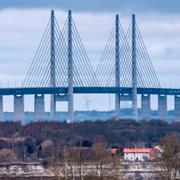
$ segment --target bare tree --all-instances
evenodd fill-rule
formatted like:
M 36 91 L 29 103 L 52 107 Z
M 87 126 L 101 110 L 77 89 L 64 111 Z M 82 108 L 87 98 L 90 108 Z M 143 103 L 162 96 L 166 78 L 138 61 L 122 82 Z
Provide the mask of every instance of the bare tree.
M 106 149 L 106 143 L 102 142 L 98 142 L 100 143 L 96 143 L 93 147 L 93 151 L 92 149 L 93 155 L 93 159 L 94 163 L 96 166 L 97 174 L 99 178 L 99 179 L 103 179 L 107 174 L 107 168 L 108 170 L 111 165 L 112 159 L 111 153 L 110 151 Z
M 59 178 L 62 177 L 66 179 L 70 179 L 69 178 L 73 180 L 77 176 L 81 178 L 83 180 L 84 175 L 83 170 L 83 163 L 85 162 L 86 152 L 82 152 L 84 151 L 80 148 L 82 147 L 72 147 L 66 146 L 62 148 L 55 148 L 55 150 L 52 155 L 49 159 L 49 169 L 53 172 L 55 176 Z
M 0 162 L 13 162 L 17 161 L 17 157 L 15 153 L 13 153 L 15 152 L 10 149 L 4 148 L 0 150 Z
M 76 178 L 77 180 L 77 178 L 82 180 L 90 178 L 91 180 L 95 179 L 99 179 L 104 180 L 109 178 L 113 180 L 119 179 L 122 180 L 122 177 L 120 171 L 120 167 L 121 161 L 119 155 L 116 155 L 112 156 L 110 149 L 106 149 L 106 144 L 102 142 L 103 143 L 96 143 L 93 147 L 92 149 L 87 149 L 80 146 L 78 147 L 70 147 L 66 146 L 66 147 L 60 149 L 56 148 L 49 160 L 49 169 L 53 172 L 56 177 L 60 179 L 61 178 L 70 179 L 74 180 Z
M 54 175 L 57 179 L 60 179 L 60 175 L 61 167 L 60 162 L 61 164 L 62 155 L 60 149 L 54 148 L 54 149 L 51 153 L 51 154 L 48 159 L 48 167 L 50 170 Z
M 160 175 L 161 179 L 166 180 L 173 180 L 177 178 L 177 175 L 180 170 L 180 142 L 177 134 L 169 134 L 171 135 L 166 135 L 162 140 L 161 138 L 160 145 L 160 149 L 161 149 L 159 153 L 159 157 L 157 158 L 159 162 L 158 165 L 160 169 Z
M 80 178 L 82 180 L 83 180 L 86 175 L 84 174 L 87 174 L 87 170 L 85 173 L 85 167 L 87 167 L 87 163 L 89 159 L 89 155 L 90 151 L 88 148 L 85 148 L 81 146 L 77 147 L 72 149 L 73 154 L 72 155 L 72 159 L 76 168 L 75 167 L 76 173 Z
M 122 167 L 122 159 L 120 157 L 119 153 L 115 154 L 112 156 L 112 164 L 111 169 L 112 167 L 111 173 L 112 171 L 112 176 L 114 179 L 123 180 L 124 178 L 123 179 L 123 174 L 121 173 Z
M 74 179 L 74 167 L 72 155 L 73 155 L 71 150 L 70 147 L 66 146 L 62 148 L 56 148 L 53 153 L 49 160 L 49 169 L 53 172 L 55 176 L 59 179 L 62 177 L 66 179 L 70 179 L 68 178 Z

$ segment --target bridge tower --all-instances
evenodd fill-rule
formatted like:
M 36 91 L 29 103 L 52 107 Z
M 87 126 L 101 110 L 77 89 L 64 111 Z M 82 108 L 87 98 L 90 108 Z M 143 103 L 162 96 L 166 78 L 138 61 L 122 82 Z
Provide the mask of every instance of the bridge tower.
M 132 18 L 132 114 L 134 119 L 137 120 L 138 116 L 137 107 L 137 68 L 136 51 L 136 23 L 135 16 L 133 13 Z
M 56 63 L 54 62 L 56 61 L 55 54 L 55 21 L 54 10 L 52 10 L 51 13 L 51 51 L 50 68 L 50 81 L 51 87 L 56 87 L 55 68 Z M 51 120 L 55 120 L 56 109 L 56 105 L 55 94 L 51 94 L 51 102 L 50 100 L 51 113 L 50 118 L 51 116 Z
M 116 15 L 116 26 L 115 30 L 116 28 L 115 37 L 115 85 L 118 89 L 120 86 L 120 45 L 119 40 L 120 42 L 119 35 L 119 15 Z M 120 93 L 116 93 L 118 94 L 115 94 L 115 116 L 117 120 L 119 119 L 120 115 Z
M 73 98 L 73 54 L 72 47 L 73 49 L 72 34 L 72 14 L 70 10 L 68 12 L 68 118 L 70 122 L 73 122 L 74 103 Z

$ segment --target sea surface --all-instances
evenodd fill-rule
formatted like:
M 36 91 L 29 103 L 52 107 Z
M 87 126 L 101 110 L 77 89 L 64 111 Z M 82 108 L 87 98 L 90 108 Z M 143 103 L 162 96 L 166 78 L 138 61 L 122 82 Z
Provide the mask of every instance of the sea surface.
M 90 121 L 94 121 L 99 120 L 103 121 L 111 119 L 115 118 L 114 117 L 114 111 L 77 111 L 75 112 L 74 113 L 74 121 L 81 122 L 89 120 Z M 27 123 L 34 122 L 36 118 L 34 112 L 25 112 L 24 115 L 24 119 L 25 123 Z M 59 121 L 68 121 L 68 113 L 66 112 L 57 112 L 56 115 L 56 120 Z M 6 121 L 14 121 L 14 113 L 12 112 L 4 112 L 3 115 L 3 120 Z M 122 120 L 123 119 L 132 119 L 132 116 L 130 111 L 126 110 L 127 111 L 122 112 L 120 116 Z M 170 112 L 168 112 L 167 121 L 169 122 L 173 121 L 174 117 L 172 113 Z M 44 119 L 42 120 L 50 121 L 50 112 L 45 112 L 44 115 Z M 157 112 L 152 112 L 151 115 L 151 119 L 158 119 L 158 117 Z M 142 119 L 140 115 L 139 114 L 138 118 L 140 121 Z

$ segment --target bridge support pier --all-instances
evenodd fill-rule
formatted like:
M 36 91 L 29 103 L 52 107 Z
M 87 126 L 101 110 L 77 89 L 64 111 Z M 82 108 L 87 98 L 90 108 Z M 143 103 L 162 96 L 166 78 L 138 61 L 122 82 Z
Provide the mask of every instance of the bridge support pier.
M 176 95 L 174 97 L 174 121 L 180 121 L 180 96 Z
M 168 119 L 167 118 L 167 96 L 165 95 L 160 95 L 159 93 L 158 98 L 158 111 L 159 119 L 164 120 Z
M 142 94 L 141 97 L 141 116 L 143 120 L 150 120 L 151 117 L 150 116 L 151 109 L 150 104 L 150 95 L 149 94 L 147 95 Z
M 36 93 L 35 98 L 34 105 L 35 115 L 35 119 L 36 121 L 40 121 L 44 119 L 44 111 L 45 113 L 44 106 L 44 95 L 37 95 Z
M 14 95 L 14 120 L 16 121 L 20 121 L 23 125 L 24 121 L 24 96 L 22 95 Z
M 56 119 L 56 99 L 55 94 L 51 94 L 50 99 L 50 119 L 53 121 L 57 120 Z
M 63 94 L 59 95 L 61 94 L 57 94 L 55 95 L 56 101 L 57 102 L 68 102 L 68 95 L 67 94 L 61 95 Z M 68 116 L 69 116 L 69 115 L 68 114 Z
M 0 95 L 0 121 L 3 121 L 3 97 L 4 96 Z
M 120 117 L 120 94 L 115 94 L 115 117 L 117 121 Z

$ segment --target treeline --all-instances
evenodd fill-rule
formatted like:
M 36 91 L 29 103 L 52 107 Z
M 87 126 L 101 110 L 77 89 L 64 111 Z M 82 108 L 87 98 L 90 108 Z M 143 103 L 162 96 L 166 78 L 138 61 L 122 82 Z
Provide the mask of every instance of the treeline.
M 110 145 L 114 146 L 127 147 L 134 147 L 134 145 L 143 144 L 147 147 L 151 147 L 161 138 L 167 134 L 176 132 L 180 134 L 180 122 L 176 122 L 169 124 L 168 122 L 159 120 L 143 121 L 137 122 L 133 120 L 117 120 L 119 121 L 111 120 L 106 121 L 94 121 L 96 122 L 89 121 L 77 123 L 57 122 L 34 122 L 26 125 L 22 125 L 18 122 L 0 122 L 0 137 L 12 138 L 13 137 L 23 137 L 31 139 L 37 144 L 41 143 L 44 139 L 50 139 L 56 142 L 61 145 L 65 144 L 74 145 L 84 140 L 90 141 L 92 142 L 101 140 L 105 141 Z
M 176 122 L 169 124 L 168 122 L 159 120 L 143 121 L 137 122 L 133 120 L 109 120 L 107 121 L 97 121 L 95 122 L 89 121 L 77 123 L 57 122 L 33 122 L 27 125 L 23 125 L 19 122 L 0 122 L 0 157 L 1 155 L 1 150 L 4 150 L 2 154 L 5 152 L 8 158 L 17 159 L 24 159 L 29 157 L 30 159 L 47 156 L 52 149 L 59 148 L 66 146 L 76 147 L 77 146 L 91 147 L 94 144 L 100 142 L 106 143 L 108 147 L 118 147 L 122 153 L 123 147 L 133 147 L 137 146 L 142 147 L 151 147 L 157 144 L 161 138 L 167 134 L 176 133 L 180 133 L 180 122 Z
M 119 170 L 122 159 L 122 151 L 124 147 L 152 147 L 157 144 L 161 146 L 160 156 L 158 155 L 156 160 L 159 161 L 158 165 L 162 169 L 161 176 L 166 177 L 172 176 L 172 171 L 175 178 L 180 166 L 180 160 L 179 156 L 180 148 L 179 140 L 180 134 L 180 122 L 169 123 L 165 121 L 158 120 L 142 121 L 137 122 L 133 120 L 110 120 L 106 121 L 97 121 L 95 122 L 89 121 L 78 123 L 56 122 L 33 122 L 22 126 L 20 122 L 0 122 L 0 163 L 7 162 L 17 162 L 24 161 L 28 162 L 35 161 L 39 161 L 46 167 L 51 169 L 57 177 L 60 170 L 67 178 L 77 173 L 84 176 L 82 172 L 91 164 L 95 165 L 94 168 L 89 176 L 96 174 L 100 177 L 103 177 L 107 172 L 116 170 L 116 172 L 120 172 Z M 112 154 L 111 147 L 118 147 L 118 151 Z M 121 174 L 117 173 L 112 173 L 111 176 L 116 175 L 115 179 L 121 177 Z M 113 179 L 114 176 L 110 178 L 108 179 Z

